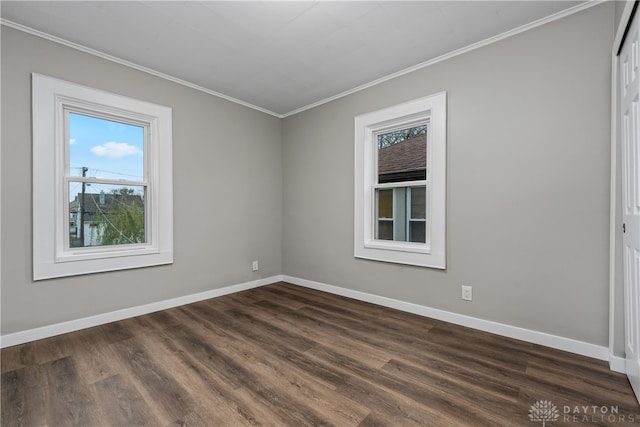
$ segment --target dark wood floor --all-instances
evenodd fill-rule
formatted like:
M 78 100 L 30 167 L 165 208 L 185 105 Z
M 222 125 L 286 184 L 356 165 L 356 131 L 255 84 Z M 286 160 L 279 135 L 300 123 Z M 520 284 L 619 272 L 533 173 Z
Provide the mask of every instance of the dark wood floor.
M 2 383 L 1 426 L 222 426 L 257 425 L 282 426 L 323 425 L 348 426 L 535 426 L 556 418 L 555 413 L 530 412 L 537 401 L 548 401 L 557 408 L 557 419 L 545 425 L 639 425 L 640 409 L 625 376 L 610 372 L 607 363 L 283 283 L 281 283 L 6 349 L 1 351 Z M 539 416 L 537 421 L 528 419 L 530 414 Z

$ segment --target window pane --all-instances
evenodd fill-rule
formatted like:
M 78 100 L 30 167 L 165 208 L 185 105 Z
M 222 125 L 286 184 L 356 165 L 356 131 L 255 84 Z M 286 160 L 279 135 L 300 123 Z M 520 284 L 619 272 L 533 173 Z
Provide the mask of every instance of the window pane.
M 384 240 L 393 240 L 393 221 L 383 220 L 378 220 L 378 226 L 377 239 Z
M 376 239 L 387 240 L 393 240 L 394 219 L 394 189 L 382 189 L 376 190 L 377 196 L 377 211 L 378 225 L 376 235 Z
M 411 187 L 411 207 L 410 218 L 415 219 L 426 219 L 426 186 L 421 186 L 419 187 Z
M 426 232 L 425 234 L 426 226 L 426 221 L 411 221 L 409 229 L 409 237 L 410 237 L 409 241 L 413 242 L 424 243 L 426 242 Z
M 413 187 L 401 187 L 376 190 L 377 210 L 376 223 L 377 221 L 376 239 L 383 240 L 391 240 L 403 242 L 411 242 L 426 243 L 426 186 L 415 186 Z
M 427 125 L 423 125 L 377 135 L 378 153 L 378 183 L 401 182 L 426 179 L 426 143 Z
M 378 218 L 393 218 L 393 189 L 388 189 L 384 190 L 377 190 L 378 210 Z
M 68 116 L 69 136 L 69 176 L 85 176 L 89 177 L 138 181 L 144 181 L 144 127 L 69 112 Z
M 102 246 L 141 243 L 146 243 L 145 220 L 145 200 L 146 188 L 142 186 L 127 186 L 87 183 L 72 180 L 69 184 L 69 246 L 74 247 Z

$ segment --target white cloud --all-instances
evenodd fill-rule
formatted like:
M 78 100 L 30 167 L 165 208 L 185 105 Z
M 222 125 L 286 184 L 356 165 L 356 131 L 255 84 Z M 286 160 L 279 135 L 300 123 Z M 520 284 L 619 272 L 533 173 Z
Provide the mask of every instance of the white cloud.
M 137 147 L 134 146 L 127 143 L 113 142 L 107 142 L 102 145 L 92 147 L 90 150 L 95 155 L 102 157 L 119 158 L 127 156 L 141 153 L 141 150 Z
M 71 145 L 75 144 L 76 143 L 76 139 L 74 138 L 70 138 L 69 143 Z

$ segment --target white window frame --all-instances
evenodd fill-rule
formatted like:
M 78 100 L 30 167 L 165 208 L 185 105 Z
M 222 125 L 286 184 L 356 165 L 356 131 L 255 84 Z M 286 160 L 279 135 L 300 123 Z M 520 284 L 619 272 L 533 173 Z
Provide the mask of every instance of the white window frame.
M 172 112 L 170 108 L 83 86 L 34 73 L 32 77 L 33 153 L 33 276 L 36 280 L 173 263 L 172 140 Z M 145 197 L 145 223 L 146 243 L 135 244 L 73 248 L 69 246 L 69 208 L 68 181 L 77 178 L 69 176 L 67 119 L 69 111 L 85 115 L 132 124 L 144 127 L 146 133 L 144 150 L 145 174 L 143 181 L 147 191 Z M 88 179 L 89 182 L 113 184 L 112 180 Z
M 355 118 L 355 179 L 354 256 L 359 258 L 442 269 L 446 269 L 446 91 L 387 108 L 360 115 Z M 426 243 L 381 240 L 375 239 L 376 221 L 376 210 L 375 195 L 376 189 L 421 186 L 426 184 Z M 427 175 L 425 181 L 412 181 L 377 184 L 377 135 L 395 130 L 413 126 L 417 123 L 427 123 Z

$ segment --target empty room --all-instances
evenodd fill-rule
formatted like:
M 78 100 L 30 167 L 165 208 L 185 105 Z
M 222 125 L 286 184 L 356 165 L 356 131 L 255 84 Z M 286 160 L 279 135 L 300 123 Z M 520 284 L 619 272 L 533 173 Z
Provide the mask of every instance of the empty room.
M 640 18 L 634 1 L 303 1 L 1 1 L 0 98 L 0 346 L 2 426 L 510 426 L 639 425 L 640 419 Z

